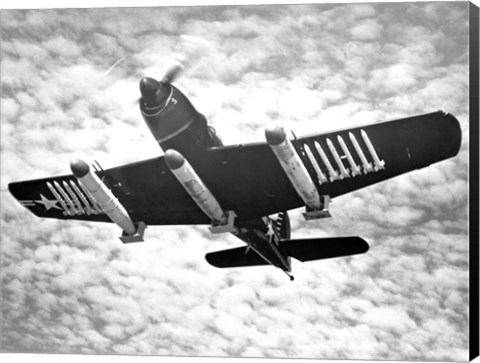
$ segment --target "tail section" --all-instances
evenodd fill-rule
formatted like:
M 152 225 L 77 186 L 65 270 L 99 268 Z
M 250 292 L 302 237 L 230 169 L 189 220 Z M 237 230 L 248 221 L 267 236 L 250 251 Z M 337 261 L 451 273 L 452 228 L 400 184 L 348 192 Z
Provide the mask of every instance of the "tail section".
M 264 259 L 252 249 L 247 246 L 237 248 L 209 253 L 205 256 L 208 263 L 216 267 L 222 268 L 233 267 L 260 266 L 263 265 L 267 265 L 271 264 Z
M 336 238 L 325 238 L 303 239 L 285 240 L 280 242 L 278 249 L 283 255 L 292 257 L 303 262 L 322 259 L 348 256 L 367 252 L 369 248 L 368 243 L 359 237 L 338 237 Z M 212 265 L 219 268 L 252 266 L 269 265 L 269 263 L 265 260 L 252 249 L 247 246 L 238 248 L 209 253 L 206 256 L 206 260 Z
M 359 237 L 337 237 L 335 238 L 296 239 L 294 240 L 288 240 L 280 242 L 280 250 L 287 255 L 303 262 L 315 260 L 347 256 L 364 253 L 368 251 L 369 247 L 368 243 Z

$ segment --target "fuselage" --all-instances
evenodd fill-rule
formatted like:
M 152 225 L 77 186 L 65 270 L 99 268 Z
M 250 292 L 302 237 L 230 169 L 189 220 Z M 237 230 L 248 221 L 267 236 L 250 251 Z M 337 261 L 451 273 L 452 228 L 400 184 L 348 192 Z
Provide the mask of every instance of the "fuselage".
M 181 154 L 188 162 L 195 171 L 201 183 L 202 176 L 209 171 L 207 152 L 209 148 L 223 146 L 212 127 L 208 125 L 205 117 L 197 111 L 185 95 L 168 82 L 159 82 L 149 78 L 143 78 L 140 83 L 140 88 L 142 95 L 140 102 L 140 111 L 152 134 L 163 151 L 174 150 Z M 253 250 L 269 263 L 281 269 L 287 273 L 291 270 L 290 259 L 282 254 L 278 248 L 278 244 L 281 239 L 289 238 L 289 236 L 280 236 L 271 219 L 267 216 L 260 218 L 245 220 L 240 217 L 235 221 L 235 230 L 231 233 L 246 243 Z

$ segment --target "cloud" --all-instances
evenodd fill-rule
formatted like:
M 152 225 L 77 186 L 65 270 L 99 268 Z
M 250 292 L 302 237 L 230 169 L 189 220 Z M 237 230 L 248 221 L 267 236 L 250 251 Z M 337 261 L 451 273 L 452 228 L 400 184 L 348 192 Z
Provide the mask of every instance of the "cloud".
M 40 220 L 21 207 L 7 192 L 1 198 L 2 238 L 2 350 L 10 352 L 42 352 L 326 358 L 334 359 L 467 360 L 468 350 L 468 195 L 468 46 L 467 7 L 464 3 L 386 4 L 119 9 L 2 11 L 1 181 L 3 189 L 8 182 L 67 173 L 69 161 L 75 156 L 98 161 L 106 168 L 163 154 L 142 121 L 134 100 L 138 97 L 138 79 L 145 74 L 160 78 L 177 50 L 180 33 L 207 38 L 209 50 L 176 82 L 200 112 L 204 113 L 225 143 L 264 141 L 264 126 L 277 121 L 300 135 L 432 111 L 444 108 L 459 118 L 463 133 L 462 150 L 455 158 L 333 200 L 333 218 L 305 223 L 299 210 L 291 211 L 293 237 L 360 235 L 372 246 L 366 255 L 303 264 L 294 260 L 295 284 L 274 268 L 214 269 L 203 259 L 206 252 L 241 245 L 233 236 L 210 235 L 205 227 L 149 227 L 143 244 L 123 245 L 118 240 L 119 228 L 109 224 Z M 120 58 L 125 60 L 107 72 Z
M 353 38 L 357 40 L 370 41 L 377 39 L 381 35 L 383 30 L 382 26 L 372 19 L 367 19 L 358 25 L 354 27 L 351 31 Z

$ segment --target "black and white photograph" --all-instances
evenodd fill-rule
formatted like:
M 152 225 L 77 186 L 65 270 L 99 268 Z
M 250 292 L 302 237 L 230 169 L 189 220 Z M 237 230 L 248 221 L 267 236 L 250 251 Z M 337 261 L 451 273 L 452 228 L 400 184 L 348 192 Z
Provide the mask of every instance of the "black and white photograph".
M 1 144 L 0 353 L 206 357 L 340 359 L 345 360 L 469 361 L 478 345 L 478 321 L 472 324 L 472 292 L 478 295 L 478 276 L 472 278 L 471 253 L 479 253 L 471 244 L 470 158 L 471 140 L 471 93 L 479 84 L 471 81 L 471 12 L 479 9 L 469 2 L 381 2 L 31 9 L 1 9 L 0 14 Z

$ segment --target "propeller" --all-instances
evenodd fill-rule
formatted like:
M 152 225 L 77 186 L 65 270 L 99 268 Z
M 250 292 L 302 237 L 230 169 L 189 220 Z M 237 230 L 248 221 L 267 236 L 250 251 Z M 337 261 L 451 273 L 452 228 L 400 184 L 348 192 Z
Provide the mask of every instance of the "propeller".
M 196 36 L 186 35 L 181 35 L 180 40 L 176 48 L 177 48 L 173 56 L 172 63 L 162 80 L 162 82 L 169 83 L 174 82 L 181 74 L 184 70 L 192 65 L 194 61 L 200 59 L 207 52 L 210 47 L 209 43 L 205 40 Z
M 191 66 L 194 61 L 200 59 L 209 47 L 208 42 L 198 37 L 187 35 L 181 35 L 180 40 L 174 52 L 170 66 L 160 82 L 153 78 L 145 77 L 140 80 L 140 86 L 141 98 L 147 107 L 161 104 L 165 100 L 168 95 L 168 89 L 167 85 L 178 79 L 178 78 L 187 67 Z

